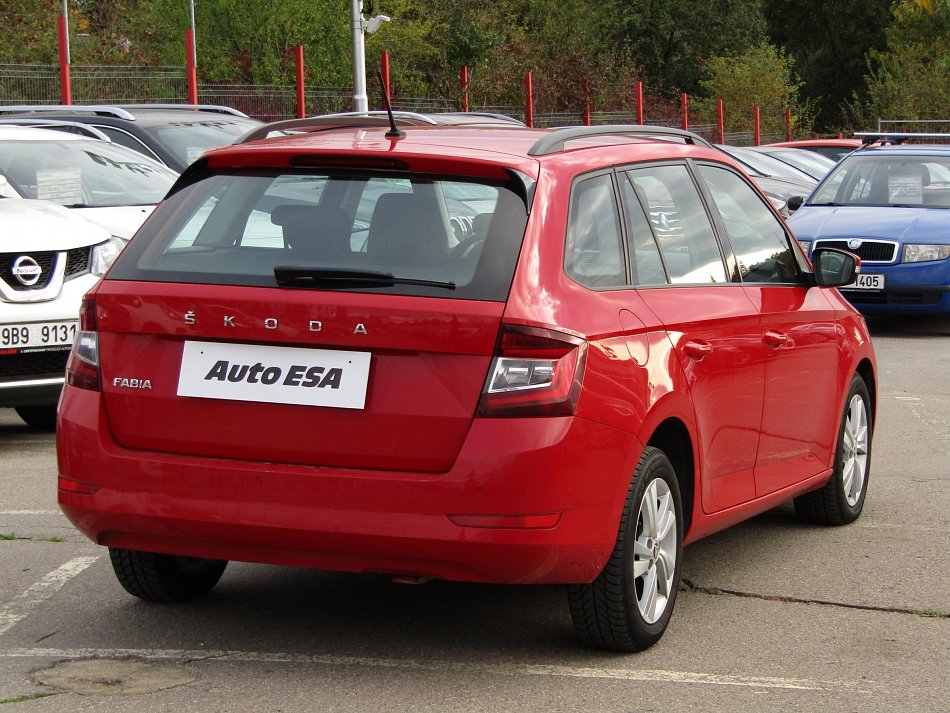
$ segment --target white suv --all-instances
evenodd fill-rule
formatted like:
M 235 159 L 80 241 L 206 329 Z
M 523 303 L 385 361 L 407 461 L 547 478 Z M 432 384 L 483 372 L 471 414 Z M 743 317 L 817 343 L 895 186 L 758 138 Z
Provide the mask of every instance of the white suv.
M 177 174 L 159 163 L 123 146 L 113 143 L 106 137 L 95 139 L 42 128 L 0 126 L 0 195 L 15 198 L 45 199 L 74 210 L 86 218 L 103 226 L 114 236 L 128 241 L 175 181 Z
M 55 425 L 56 404 L 63 384 L 67 357 L 76 333 L 82 296 L 94 285 L 121 249 L 123 243 L 103 228 L 50 201 L 0 198 L 0 407 L 13 407 L 31 427 L 50 431 Z

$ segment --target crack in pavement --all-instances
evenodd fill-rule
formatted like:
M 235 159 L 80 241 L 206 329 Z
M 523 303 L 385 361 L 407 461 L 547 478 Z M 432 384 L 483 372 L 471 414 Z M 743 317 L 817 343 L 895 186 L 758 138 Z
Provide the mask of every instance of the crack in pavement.
M 925 610 L 851 603 L 783 595 L 771 595 L 714 587 L 701 586 L 685 578 L 681 578 L 681 588 L 687 591 L 716 596 L 729 596 L 799 604 L 810 604 L 875 612 L 902 614 L 930 618 L 950 618 L 950 612 L 935 610 Z

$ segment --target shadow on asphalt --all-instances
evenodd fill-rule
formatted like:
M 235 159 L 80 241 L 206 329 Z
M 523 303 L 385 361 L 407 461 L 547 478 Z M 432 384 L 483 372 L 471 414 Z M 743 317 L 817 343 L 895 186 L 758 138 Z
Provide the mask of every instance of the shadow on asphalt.
M 929 315 L 877 315 L 865 317 L 872 336 L 912 338 L 927 338 L 937 336 L 950 336 L 950 317 L 945 316 L 941 317 Z

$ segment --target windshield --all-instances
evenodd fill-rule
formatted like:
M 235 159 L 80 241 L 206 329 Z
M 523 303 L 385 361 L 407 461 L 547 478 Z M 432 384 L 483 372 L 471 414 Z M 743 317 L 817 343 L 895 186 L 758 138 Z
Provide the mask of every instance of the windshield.
M 900 156 L 892 154 L 867 154 L 849 156 L 842 161 L 819 187 L 810 200 L 808 205 L 890 205 L 950 208 L 950 156 Z
M 230 144 L 261 123 L 255 120 L 234 118 L 236 119 L 219 119 L 196 121 L 180 121 L 155 126 L 151 129 L 159 138 L 184 164 L 189 164 L 196 160 L 207 150 Z
M 793 166 L 806 173 L 816 180 L 823 178 L 836 163 L 832 160 L 813 152 L 799 149 L 791 149 L 780 151 L 765 151 L 764 153 Z
M 130 149 L 103 141 L 90 139 L 58 139 L 59 132 L 50 132 L 49 140 L 26 140 L 0 141 L 0 172 L 22 197 L 48 200 L 69 207 L 102 207 L 155 204 L 161 201 L 178 176 L 174 172 Z
M 751 149 L 735 147 L 727 147 L 727 152 L 739 161 L 750 166 L 758 173 L 765 176 L 782 177 L 808 181 L 814 184 L 814 179 L 806 173 L 794 167 L 775 158 Z

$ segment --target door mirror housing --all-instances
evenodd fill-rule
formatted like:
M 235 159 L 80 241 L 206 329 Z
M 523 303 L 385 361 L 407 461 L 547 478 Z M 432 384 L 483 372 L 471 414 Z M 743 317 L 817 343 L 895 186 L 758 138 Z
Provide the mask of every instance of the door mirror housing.
M 805 196 L 798 195 L 792 196 L 787 200 L 787 208 L 789 213 L 792 213 L 798 210 L 803 204 L 805 200 Z
M 818 248 L 813 251 L 812 258 L 815 281 L 817 285 L 825 287 L 840 287 L 854 282 L 860 271 L 860 258 L 850 252 L 832 248 Z

